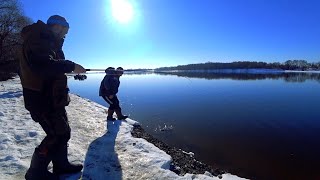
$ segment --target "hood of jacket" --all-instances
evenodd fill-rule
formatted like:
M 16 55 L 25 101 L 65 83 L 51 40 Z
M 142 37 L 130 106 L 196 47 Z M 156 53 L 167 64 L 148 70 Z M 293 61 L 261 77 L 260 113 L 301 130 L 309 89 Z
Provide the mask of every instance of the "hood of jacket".
M 43 22 L 39 20 L 38 19 L 37 23 L 34 23 L 23 28 L 21 32 L 21 35 L 24 41 L 28 40 L 31 36 L 39 35 L 43 37 L 44 38 L 54 38 L 54 37 L 53 33 L 52 33 L 47 25 Z

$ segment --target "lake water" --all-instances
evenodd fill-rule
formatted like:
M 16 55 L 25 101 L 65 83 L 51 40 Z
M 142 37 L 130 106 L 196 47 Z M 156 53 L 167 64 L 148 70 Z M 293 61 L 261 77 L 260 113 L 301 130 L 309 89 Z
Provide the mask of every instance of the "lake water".
M 190 73 L 166 74 L 154 74 L 126 74 L 121 77 L 121 86 L 118 94 L 124 114 L 128 114 L 133 119 L 139 121 L 146 131 L 170 145 L 195 153 L 196 158 L 208 164 L 219 167 L 242 177 L 254 179 L 320 179 L 320 74 L 294 73 L 252 74 L 224 74 Z M 98 96 L 99 85 L 105 74 L 89 74 L 86 81 L 69 81 L 69 86 L 72 92 L 106 106 L 107 105 L 102 98 Z

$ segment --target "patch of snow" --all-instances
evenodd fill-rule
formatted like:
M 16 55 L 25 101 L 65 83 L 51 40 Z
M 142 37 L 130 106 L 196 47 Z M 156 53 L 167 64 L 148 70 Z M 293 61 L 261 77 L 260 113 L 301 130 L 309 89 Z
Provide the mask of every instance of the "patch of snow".
M 194 153 L 192 152 L 186 152 L 182 150 L 183 153 L 189 155 L 190 156 L 194 156 Z

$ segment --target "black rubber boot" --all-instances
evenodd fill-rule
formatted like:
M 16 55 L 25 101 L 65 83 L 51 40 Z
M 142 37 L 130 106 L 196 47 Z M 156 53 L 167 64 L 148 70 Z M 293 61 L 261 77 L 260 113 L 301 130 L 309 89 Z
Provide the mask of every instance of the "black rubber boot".
M 36 148 L 33 154 L 31 162 L 30 167 L 25 175 L 25 179 L 28 180 L 59 180 L 59 177 L 56 175 L 52 173 L 47 170 L 48 164 L 50 163 L 51 159 L 52 158 L 48 155 L 41 154 L 39 148 Z
M 117 115 L 117 119 L 120 120 L 124 120 L 129 117 L 127 115 L 123 115 L 121 111 L 121 109 L 116 109 L 115 111 Z
M 123 115 L 121 116 L 117 116 L 117 119 L 120 120 L 124 120 L 129 117 L 127 115 Z
M 60 146 L 54 154 L 52 161 L 53 163 L 53 173 L 58 175 L 65 174 L 77 173 L 81 171 L 83 169 L 83 165 L 79 164 L 73 164 L 68 161 L 67 154 L 68 154 L 67 147 L 68 149 L 67 145 L 62 145 L 64 146 Z
M 114 110 L 111 110 L 109 107 L 108 112 L 107 120 L 111 121 L 115 121 L 117 119 L 113 118 L 113 116 Z
M 115 121 L 116 119 L 111 116 L 107 116 L 107 120 L 110 121 Z

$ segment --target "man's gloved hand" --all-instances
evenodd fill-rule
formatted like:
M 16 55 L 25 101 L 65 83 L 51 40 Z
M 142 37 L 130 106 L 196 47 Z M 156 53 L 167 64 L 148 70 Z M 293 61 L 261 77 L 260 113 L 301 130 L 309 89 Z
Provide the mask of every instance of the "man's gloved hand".
M 75 63 L 75 68 L 73 72 L 77 74 L 84 73 L 86 73 L 86 70 L 84 69 L 85 68 L 80 65 Z
M 115 95 L 111 95 L 110 94 L 109 99 L 112 99 L 114 96 Z
M 74 80 L 85 81 L 83 80 L 87 79 L 87 76 L 86 75 L 82 75 L 78 74 L 74 76 Z

